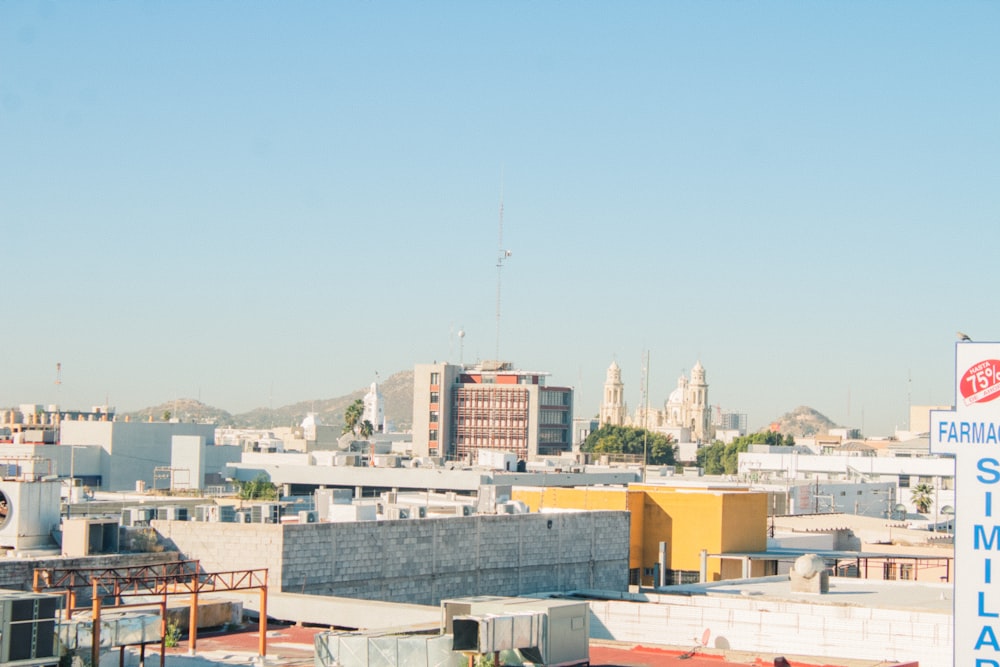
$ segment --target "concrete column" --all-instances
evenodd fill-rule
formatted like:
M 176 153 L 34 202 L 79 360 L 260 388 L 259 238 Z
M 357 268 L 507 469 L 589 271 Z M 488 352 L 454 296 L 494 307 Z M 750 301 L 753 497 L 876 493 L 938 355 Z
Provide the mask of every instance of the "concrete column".
M 700 583 L 707 583 L 707 567 L 708 553 L 706 549 L 702 549 L 700 552 Z
M 658 584 L 661 588 L 666 585 L 666 542 L 662 540 L 659 544 L 659 580 Z

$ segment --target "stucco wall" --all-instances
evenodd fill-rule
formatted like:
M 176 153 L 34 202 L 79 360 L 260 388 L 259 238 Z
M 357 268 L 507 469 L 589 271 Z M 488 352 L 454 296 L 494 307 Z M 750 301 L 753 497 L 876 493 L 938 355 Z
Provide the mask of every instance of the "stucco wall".
M 592 489 L 535 489 L 515 488 L 511 496 L 526 503 L 532 511 L 554 508 L 595 509 L 627 509 L 631 514 L 630 567 L 637 568 L 653 568 L 659 560 L 659 542 L 667 542 L 667 568 L 675 570 L 699 571 L 701 549 L 716 553 L 724 551 L 764 551 L 767 543 L 767 494 L 748 492 L 744 490 L 723 490 L 647 485 L 633 485 L 628 488 Z M 710 558 L 708 564 L 708 580 L 735 578 L 742 575 L 741 563 Z M 763 574 L 763 564 L 753 563 L 753 574 Z M 654 584 L 653 577 L 644 576 L 643 581 L 648 585 Z
M 919 660 L 921 665 L 952 665 L 952 614 L 906 609 L 889 609 L 860 606 L 812 604 L 808 601 L 721 597 L 706 595 L 652 595 L 636 596 L 625 594 L 622 598 L 643 599 L 647 601 L 613 600 L 591 600 L 591 638 L 628 642 L 692 646 L 705 636 L 709 647 L 739 651 L 794 654 L 840 659 L 869 660 L 873 662 Z
M 624 512 L 575 513 L 479 516 L 396 521 L 272 525 L 181 522 L 153 522 L 165 541 L 180 550 L 186 559 L 200 559 L 203 569 L 217 571 L 269 567 L 269 584 L 284 592 L 329 595 L 421 604 L 438 604 L 441 599 L 472 595 L 515 595 L 580 588 L 627 589 L 628 577 L 628 515 Z
M 114 491 L 135 489 L 136 480 L 144 480 L 148 488 L 152 487 L 154 467 L 171 465 L 171 440 L 174 435 L 203 436 L 208 443 L 214 443 L 214 425 L 161 422 L 106 422 L 66 421 L 61 424 L 60 437 L 62 445 L 99 445 L 105 452 L 101 459 L 102 490 Z

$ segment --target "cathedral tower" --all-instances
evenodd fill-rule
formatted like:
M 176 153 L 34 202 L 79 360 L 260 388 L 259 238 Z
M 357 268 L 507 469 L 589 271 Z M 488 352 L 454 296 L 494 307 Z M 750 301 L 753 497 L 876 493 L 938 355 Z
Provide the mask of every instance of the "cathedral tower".
M 624 425 L 627 410 L 624 401 L 624 387 L 621 377 L 621 369 L 614 360 L 607 371 L 603 397 L 599 415 L 599 425 L 609 424 L 617 426 Z
M 711 412 L 708 402 L 708 386 L 704 369 L 699 360 L 691 371 L 691 380 L 688 386 L 688 411 L 693 437 L 705 442 L 711 438 Z

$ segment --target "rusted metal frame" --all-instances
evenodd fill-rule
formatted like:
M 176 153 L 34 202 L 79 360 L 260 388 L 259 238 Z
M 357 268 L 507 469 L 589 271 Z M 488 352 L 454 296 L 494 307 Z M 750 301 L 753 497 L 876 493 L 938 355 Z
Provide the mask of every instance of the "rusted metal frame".
M 112 585 L 111 590 L 117 603 L 123 597 L 138 595 L 162 595 L 161 610 L 161 636 L 161 667 L 164 663 L 166 627 L 166 597 L 173 594 L 190 594 L 191 598 L 189 624 L 189 651 L 193 655 L 196 649 L 197 633 L 197 605 L 199 592 L 221 592 L 237 590 L 260 589 L 259 656 L 263 659 L 266 655 L 266 618 L 268 569 L 255 569 L 201 574 L 193 573 L 189 581 L 178 580 L 176 575 L 143 579 L 134 578 L 126 583 L 130 586 L 153 583 L 155 587 L 144 590 L 127 590 L 122 587 L 123 580 L 114 577 L 109 583 L 97 577 L 91 581 L 92 591 L 92 621 L 93 665 L 99 662 L 101 596 L 102 586 Z M 129 605 L 118 604 L 115 608 L 147 606 L 141 603 Z
M 38 592 L 45 588 L 89 588 L 94 579 L 114 579 L 128 581 L 135 579 L 144 579 L 178 577 L 188 577 L 197 572 L 200 567 L 200 562 L 196 560 L 188 560 L 161 564 L 113 568 L 68 568 L 64 569 L 46 568 L 38 568 L 34 570 L 33 588 Z

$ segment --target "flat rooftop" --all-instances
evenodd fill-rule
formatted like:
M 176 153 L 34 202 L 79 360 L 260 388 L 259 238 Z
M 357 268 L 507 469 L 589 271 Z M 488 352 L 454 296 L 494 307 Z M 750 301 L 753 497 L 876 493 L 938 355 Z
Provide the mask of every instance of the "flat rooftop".
M 823 594 L 792 592 L 787 574 L 761 578 L 671 586 L 649 594 L 621 594 L 621 599 L 649 600 L 658 599 L 662 601 L 672 595 L 744 598 L 753 597 L 757 599 L 800 602 L 815 605 L 846 606 L 928 612 L 949 615 L 953 613 L 953 585 L 948 583 L 830 577 L 829 593 Z M 591 591 L 580 591 L 585 596 L 602 597 L 601 592 Z

